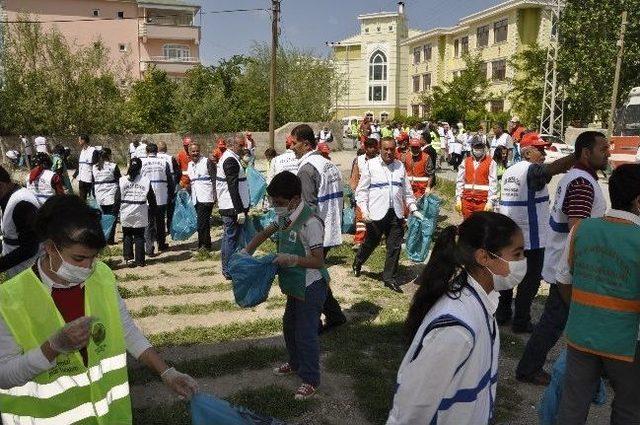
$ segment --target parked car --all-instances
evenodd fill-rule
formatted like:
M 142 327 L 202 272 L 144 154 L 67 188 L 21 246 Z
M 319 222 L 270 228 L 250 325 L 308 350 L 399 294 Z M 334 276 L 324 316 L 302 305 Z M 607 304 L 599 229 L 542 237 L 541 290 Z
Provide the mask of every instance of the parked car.
M 552 135 L 545 134 L 541 134 L 541 138 L 546 141 L 552 144 L 546 148 L 546 157 L 545 162 L 548 163 L 574 153 L 575 149 L 571 146 L 565 143 L 560 137 Z

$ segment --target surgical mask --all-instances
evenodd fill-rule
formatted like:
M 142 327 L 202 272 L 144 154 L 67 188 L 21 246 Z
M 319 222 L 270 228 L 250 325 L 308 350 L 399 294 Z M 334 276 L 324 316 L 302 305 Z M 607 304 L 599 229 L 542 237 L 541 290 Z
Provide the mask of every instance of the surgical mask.
M 88 268 L 74 265 L 69 263 L 62 257 L 56 245 L 53 245 L 61 260 L 61 265 L 55 273 L 60 278 L 70 283 L 70 286 L 74 286 L 85 282 L 93 272 L 93 266 L 95 262 L 92 263 L 92 267 Z M 51 262 L 51 258 L 49 258 L 50 268 L 53 272 L 53 268 Z
M 278 206 L 274 207 L 274 211 L 276 215 L 280 218 L 288 218 L 292 212 L 289 210 L 289 206 L 290 202 L 287 206 L 281 207 Z
M 526 258 L 519 260 L 509 261 L 505 260 L 501 257 L 496 255 L 496 257 L 508 264 L 509 268 L 509 272 L 507 276 L 497 275 L 492 272 L 488 267 L 484 266 L 493 275 L 494 289 L 497 291 L 508 290 L 512 289 L 522 281 L 527 271 L 527 262 Z
M 474 148 L 472 151 L 473 152 L 473 156 L 478 159 L 483 157 L 485 154 L 485 150 L 483 149 Z
M 246 154 L 246 155 L 243 156 L 242 159 L 245 163 L 249 163 L 251 159 L 251 155 Z

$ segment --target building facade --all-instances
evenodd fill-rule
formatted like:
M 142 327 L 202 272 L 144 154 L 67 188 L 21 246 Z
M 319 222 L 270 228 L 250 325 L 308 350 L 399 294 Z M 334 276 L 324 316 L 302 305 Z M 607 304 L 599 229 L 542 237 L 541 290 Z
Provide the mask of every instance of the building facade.
M 422 100 L 424 94 L 451 79 L 465 68 L 464 55 L 479 56 L 485 65 L 493 99 L 486 109 L 496 112 L 509 111 L 510 105 L 507 96 L 510 89 L 509 82 L 515 73 L 509 65 L 509 60 L 517 53 L 536 43 L 543 48 L 548 45 L 551 28 L 550 14 L 544 13 L 556 3 L 552 0 L 511 0 L 461 19 L 456 26 L 448 28 L 437 28 L 424 31 L 409 30 L 406 37 L 397 37 L 399 55 L 403 60 L 396 69 L 406 80 L 397 84 L 405 90 L 399 90 L 395 105 L 386 105 L 389 110 L 398 111 L 414 116 L 428 116 L 429 110 Z M 347 48 L 342 44 L 354 39 L 363 44 L 367 39 L 361 35 L 334 44 L 334 56 L 340 70 L 344 72 L 345 54 L 337 54 Z M 352 75 L 360 75 L 363 69 L 372 58 L 363 55 L 350 58 L 349 63 Z M 345 96 L 339 100 L 336 110 L 336 118 L 343 118 L 350 115 L 347 111 L 362 113 L 362 108 L 355 110 L 345 107 Z M 359 86 L 349 83 L 352 90 Z M 403 13 L 403 23 L 407 24 Z
M 144 72 L 152 64 L 165 71 L 174 78 L 181 78 L 186 71 L 199 63 L 200 26 L 196 23 L 200 6 L 177 0 L 0 0 L 2 14 L 10 33 L 11 23 L 26 15 L 35 20 L 42 21 L 45 27 L 55 27 L 70 42 L 79 45 L 86 45 L 100 40 L 109 51 L 110 62 L 134 79 L 140 78 Z

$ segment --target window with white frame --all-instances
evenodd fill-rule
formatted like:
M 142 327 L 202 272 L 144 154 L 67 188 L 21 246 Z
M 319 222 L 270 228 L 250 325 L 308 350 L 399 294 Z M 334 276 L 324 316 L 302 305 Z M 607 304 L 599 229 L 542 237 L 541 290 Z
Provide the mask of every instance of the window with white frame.
M 427 61 L 431 60 L 432 58 L 432 45 L 430 44 L 426 44 L 423 48 L 423 52 L 424 60 Z
M 459 57 L 460 53 L 460 41 L 459 39 L 455 39 L 454 42 L 454 56 L 455 58 Z
M 420 47 L 416 47 L 413 51 L 413 65 L 418 64 L 420 63 L 421 55 L 421 49 Z
M 167 44 L 163 46 L 163 56 L 168 59 L 175 60 L 187 60 L 190 56 L 190 50 L 189 46 L 185 45 L 173 44 Z
M 496 61 L 492 61 L 492 80 L 495 81 L 504 81 L 506 78 L 506 60 L 500 60 Z
M 368 97 L 369 101 L 387 101 L 387 57 L 382 51 L 378 50 L 371 55 L 369 63 L 369 95 Z
M 413 92 L 416 93 L 420 91 L 420 76 L 417 75 L 412 77 L 412 82 Z
M 461 38 L 461 54 L 463 55 L 469 52 L 469 37 L 467 36 Z
M 508 19 L 504 19 L 494 23 L 494 43 L 503 42 L 507 40 L 508 32 Z
M 414 104 L 416 105 L 411 105 L 411 111 L 412 109 L 411 115 L 414 116 L 419 116 L 420 112 L 420 105 Z
M 477 48 L 485 47 L 488 46 L 489 38 L 489 27 L 490 26 L 486 25 L 477 28 Z
M 423 74 L 422 79 L 423 77 L 423 90 L 429 90 L 431 87 L 431 73 L 425 73 L 427 74 Z

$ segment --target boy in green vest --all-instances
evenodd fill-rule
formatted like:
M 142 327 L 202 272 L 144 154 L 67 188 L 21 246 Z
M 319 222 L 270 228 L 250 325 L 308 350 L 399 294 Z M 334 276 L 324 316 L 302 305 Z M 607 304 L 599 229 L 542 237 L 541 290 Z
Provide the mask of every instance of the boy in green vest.
M 320 350 L 318 332 L 320 317 L 327 294 L 329 276 L 325 267 L 323 250 L 324 230 L 322 222 L 301 199 L 301 183 L 299 178 L 291 172 L 285 171 L 275 175 L 267 189 L 268 195 L 278 217 L 276 221 L 261 232 L 246 247 L 247 253 L 252 254 L 266 239 L 278 232 L 278 241 L 277 256 L 273 261 L 279 265 L 279 286 L 287 298 L 283 321 L 283 332 L 290 361 L 273 370 L 276 375 L 285 375 L 296 373 L 303 381 L 295 394 L 295 399 L 300 400 L 306 399 L 314 395 L 320 383 L 320 373 L 319 362 Z
M 558 423 L 563 425 L 584 424 L 587 418 L 589 406 L 603 373 L 607 376 L 614 391 L 611 418 L 611 424 L 640 424 L 640 392 L 637 387 L 640 380 L 640 346 L 637 341 L 640 322 L 640 198 L 640 164 L 627 164 L 616 168 L 609 180 L 609 191 L 612 207 L 603 218 L 585 219 L 572 229 L 557 277 L 563 297 L 571 303 L 566 329 L 567 347 L 567 363 L 564 387 L 559 413 Z

